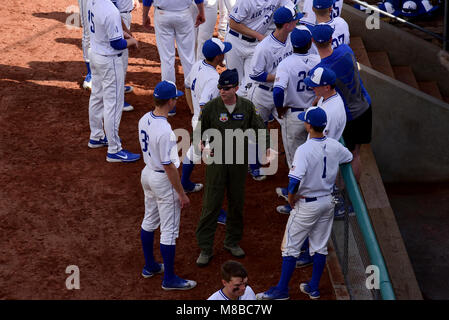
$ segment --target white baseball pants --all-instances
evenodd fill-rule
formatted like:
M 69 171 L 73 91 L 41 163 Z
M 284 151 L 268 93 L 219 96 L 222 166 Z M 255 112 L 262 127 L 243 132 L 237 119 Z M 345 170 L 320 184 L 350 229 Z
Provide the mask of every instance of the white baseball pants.
M 90 33 L 89 28 L 90 28 L 88 19 L 87 4 L 87 0 L 78 0 L 79 5 L 79 9 L 81 24 L 83 31 L 82 39 L 82 43 L 83 57 L 84 61 L 88 63 L 90 61 L 88 52 L 90 45 Z
M 293 113 L 289 107 L 283 118 L 278 120 L 281 126 L 281 131 L 283 144 L 287 162 L 289 168 L 291 168 L 295 152 L 297 148 L 307 140 L 308 133 L 305 128 L 304 122 L 298 119 L 299 111 L 294 112 Z
M 179 234 L 181 208 L 179 198 L 168 178 L 166 173 L 157 172 L 145 166 L 141 173 L 141 183 L 144 191 L 145 205 L 145 213 L 143 221 L 141 225 L 142 229 L 148 232 L 152 232 L 160 226 L 160 243 L 164 245 L 175 245 Z
M 205 17 L 206 21 L 195 29 L 196 33 L 196 59 L 195 61 L 204 59 L 204 55 L 202 53 L 202 48 L 205 41 L 212 38 L 215 26 L 217 19 L 217 15 L 218 5 L 217 0 L 205 0 L 204 5 Z M 196 5 L 191 5 L 193 21 L 195 23 L 198 14 L 198 10 Z
M 290 256 L 297 257 L 300 255 L 301 247 L 308 235 L 309 237 L 309 247 L 310 255 L 317 253 L 327 255 L 327 244 L 331 233 L 334 216 L 334 204 L 332 201 L 332 195 L 318 197 L 316 201 L 308 202 L 301 198 L 295 205 L 290 214 L 285 230 L 281 248 L 282 256 Z
M 236 2 L 236 0 L 220 0 L 218 1 L 219 13 L 219 17 L 218 30 L 220 31 L 222 30 L 226 32 L 229 21 L 229 13 L 232 9 Z
M 226 65 L 228 69 L 237 69 L 238 75 L 239 77 L 240 87 L 237 93 L 240 96 L 246 97 L 247 93 L 245 87 L 247 83 L 252 82 L 249 76 L 251 69 L 251 62 L 254 52 L 255 48 L 259 41 L 251 42 L 241 39 L 233 35 L 228 32 L 225 37 L 225 41 L 232 43 L 232 49 L 225 54 L 226 60 Z
M 258 83 L 254 83 L 248 92 L 248 97 L 252 102 L 254 104 L 257 114 L 260 115 L 264 122 L 268 122 L 270 114 L 274 111 L 275 118 L 279 121 L 277 117 L 277 112 L 275 108 L 273 97 L 273 91 L 265 90 L 259 87 Z
M 124 49 L 126 50 L 123 50 L 122 56 L 124 72 L 124 78 L 126 82 L 126 76 L 128 65 L 129 53 L 128 49 Z M 121 17 L 126 27 L 130 30 L 131 26 L 132 18 L 132 14 L 130 13 L 120 13 Z
M 176 83 L 175 72 L 175 40 L 177 46 L 180 59 L 185 77 L 189 74 L 192 67 L 195 61 L 195 32 L 190 9 L 179 11 L 173 11 L 161 10 L 154 8 L 154 21 L 156 40 L 161 63 L 161 69 L 162 79 Z
M 123 63 L 122 58 L 117 55 L 109 56 L 104 56 L 90 51 L 92 79 L 92 89 L 89 102 L 89 119 L 91 132 L 90 139 L 97 140 L 103 138 L 105 134 L 108 140 L 108 153 L 115 153 L 122 150 L 120 139 L 118 134 L 124 103 L 124 84 Z M 104 132 L 103 129 L 103 119 L 104 121 Z

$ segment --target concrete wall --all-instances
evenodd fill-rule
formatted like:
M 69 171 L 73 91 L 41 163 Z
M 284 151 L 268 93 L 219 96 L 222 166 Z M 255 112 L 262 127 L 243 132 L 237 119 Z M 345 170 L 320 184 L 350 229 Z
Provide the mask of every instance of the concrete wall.
M 449 96 L 449 71 L 441 65 L 438 56 L 440 49 L 439 47 L 419 38 L 388 23 L 380 21 L 380 29 L 367 30 L 365 22 L 368 16 L 364 13 L 345 3 L 342 13 L 342 17 L 346 20 L 349 25 L 351 36 L 361 36 L 367 51 L 387 51 L 392 65 L 399 66 L 410 65 L 412 68 L 418 81 L 437 81 L 441 92 L 445 96 Z
M 435 98 L 361 64 L 360 74 L 373 102 L 373 137 L 371 146 L 384 182 L 401 182 L 424 181 L 428 182 L 449 181 L 449 105 Z

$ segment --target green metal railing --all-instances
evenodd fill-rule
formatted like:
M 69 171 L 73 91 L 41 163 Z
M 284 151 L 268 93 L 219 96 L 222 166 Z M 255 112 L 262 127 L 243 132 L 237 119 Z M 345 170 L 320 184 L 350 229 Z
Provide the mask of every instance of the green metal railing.
M 358 225 L 362 234 L 371 264 L 376 266 L 379 268 L 380 278 L 379 284 L 381 295 L 383 300 L 396 300 L 396 299 L 384 260 L 372 226 L 364 200 L 358 187 L 357 182 L 353 173 L 352 166 L 349 164 L 344 164 L 340 166 L 340 170 L 345 183 L 347 193 L 350 199 L 356 215 Z M 345 145 L 343 138 L 339 141 L 344 145 Z

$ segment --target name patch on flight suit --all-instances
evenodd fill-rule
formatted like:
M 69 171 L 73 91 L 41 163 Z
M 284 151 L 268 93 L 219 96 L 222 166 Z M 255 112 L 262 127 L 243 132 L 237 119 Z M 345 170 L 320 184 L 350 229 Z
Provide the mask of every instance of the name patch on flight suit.
M 237 113 L 239 114 L 233 114 L 232 117 L 233 120 L 243 120 L 244 118 L 244 114 L 243 114 Z
M 228 117 L 227 113 L 221 113 L 219 119 L 221 122 L 227 122 L 229 118 Z

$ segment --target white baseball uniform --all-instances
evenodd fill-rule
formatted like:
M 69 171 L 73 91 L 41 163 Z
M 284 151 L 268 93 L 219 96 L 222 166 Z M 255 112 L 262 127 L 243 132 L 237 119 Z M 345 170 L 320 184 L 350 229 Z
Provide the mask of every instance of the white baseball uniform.
M 344 19 L 340 17 L 335 17 L 337 18 L 332 18 L 328 21 L 321 24 L 326 24 L 331 26 L 334 30 L 332 37 L 332 48 L 334 49 L 343 43 L 349 45 L 350 39 L 349 27 L 347 23 Z M 314 43 L 312 43 L 312 47 L 309 52 L 313 53 L 318 54 L 318 51 Z M 309 27 L 315 26 L 315 23 L 310 23 L 306 21 L 301 20 L 301 23 Z
M 194 114 L 192 118 L 192 127 L 194 131 L 196 128 L 202 107 L 211 100 L 219 96 L 219 91 L 217 87 L 219 78 L 219 75 L 215 67 L 208 64 L 204 59 L 195 63 L 185 81 L 187 88 L 190 88 L 192 95 L 192 101 L 194 110 Z M 187 155 L 188 159 L 196 163 L 201 160 L 201 155 L 194 152 L 193 146 L 190 146 Z
M 120 13 L 123 22 L 128 29 L 129 30 L 131 30 L 132 15 L 131 12 L 133 9 L 134 3 L 133 5 L 133 0 L 111 0 L 117 7 Z M 128 62 L 129 54 L 128 49 L 124 49 L 123 52 L 122 56 L 124 71 L 124 77 L 126 80 L 126 75 L 128 66 Z
M 338 141 L 342 135 L 345 127 L 347 118 L 343 100 L 337 92 L 332 96 L 324 100 L 323 96 L 318 102 L 317 105 L 318 106 L 325 110 L 327 117 L 327 124 L 325 129 L 323 133 L 328 137 L 332 138 Z
M 160 243 L 166 245 L 175 245 L 179 234 L 180 218 L 181 211 L 179 197 L 164 170 L 164 166 L 172 163 L 178 168 L 180 163 L 177 151 L 176 137 L 170 125 L 165 117 L 157 116 L 152 112 L 147 112 L 140 120 L 138 126 L 138 131 L 143 158 L 146 165 L 141 173 L 141 181 L 145 197 L 145 215 L 141 225 L 142 229 L 148 232 L 152 232 L 160 226 Z
M 195 29 L 196 37 L 196 59 L 195 61 L 204 59 L 204 55 L 202 53 L 202 48 L 205 41 L 212 38 L 217 19 L 218 4 L 218 0 L 204 0 L 205 22 Z M 198 14 L 198 7 L 192 4 L 191 9 L 193 21 L 195 22 Z
M 82 40 L 82 44 L 83 58 L 86 63 L 90 63 L 89 56 L 90 39 L 89 22 L 88 15 L 87 2 L 92 1 L 90 0 L 78 0 L 79 5 L 79 9 L 81 24 L 83 31 Z
M 255 294 L 253 290 L 250 286 L 247 286 L 243 295 L 239 297 L 238 301 L 239 300 L 256 300 L 256 298 Z M 207 300 L 230 300 L 223 292 L 221 288 L 220 290 L 219 290 L 211 295 Z
M 255 49 L 254 56 L 251 65 L 251 71 L 249 75 L 254 82 L 248 92 L 248 96 L 255 106 L 257 112 L 266 123 L 274 108 L 274 104 L 272 92 L 273 90 L 273 82 L 265 82 L 253 80 L 264 73 L 275 74 L 278 66 L 281 61 L 292 54 L 292 47 L 290 35 L 284 43 L 275 38 L 273 34 L 270 34 L 259 43 Z
M 262 34 L 266 34 L 273 18 L 274 11 L 282 6 L 293 6 L 291 0 L 237 0 L 229 16 L 230 19 Z M 256 39 L 241 34 L 229 28 L 224 40 L 231 43 L 233 49 L 226 54 L 226 63 L 228 69 L 237 69 L 239 77 L 240 87 L 237 94 L 243 96 L 248 95 L 245 89 L 246 83 L 251 82 L 248 78 L 251 71 L 251 60 L 253 56 L 255 48 L 258 43 Z
M 232 9 L 236 2 L 236 0 L 218 0 L 219 17 L 218 28 L 218 32 L 224 39 L 228 26 L 229 18 L 229 14 L 232 10 Z
M 195 61 L 195 31 L 190 8 L 192 4 L 192 0 L 153 0 L 154 12 L 154 24 L 157 46 L 161 62 L 161 79 L 176 83 L 175 74 L 175 41 L 185 76 L 189 73 Z
M 303 10 L 302 12 L 306 15 L 300 20 L 303 20 L 309 22 L 314 23 L 316 19 L 316 15 L 313 11 L 313 0 L 304 0 L 303 5 Z M 332 9 L 331 18 L 333 18 L 340 17 L 343 7 L 343 0 L 336 0 L 333 5 Z
M 299 145 L 303 144 L 306 140 L 308 135 L 304 125 L 304 122 L 298 119 L 298 112 L 305 111 L 311 106 L 315 98 L 314 90 L 304 85 L 304 80 L 307 76 L 310 70 L 318 64 L 321 60 L 319 55 L 311 54 L 302 54 L 294 53 L 280 62 L 276 72 L 276 76 L 274 86 L 280 88 L 284 91 L 284 106 L 289 107 L 283 118 L 279 120 L 281 127 L 282 138 L 288 166 L 291 167 L 293 160 L 294 154 Z
M 281 247 L 283 256 L 299 257 L 300 249 L 307 236 L 309 236 L 310 255 L 317 253 L 327 255 L 327 243 L 331 233 L 334 214 L 334 205 L 332 201 L 332 190 L 340 164 L 352 161 L 352 153 L 336 140 L 327 137 L 310 139 L 296 149 L 292 167 L 289 173 L 289 177 L 300 181 L 297 193 L 301 198 L 296 203 L 290 214 L 285 230 Z
M 123 39 L 123 33 L 119 11 L 110 0 L 93 0 L 88 2 L 89 29 L 90 31 L 90 55 L 92 75 L 92 89 L 89 102 L 89 119 L 91 131 L 90 139 L 97 141 L 104 138 L 105 132 L 108 140 L 108 153 L 116 153 L 122 150 L 120 139 L 118 135 L 119 128 L 124 102 L 124 83 L 123 62 L 121 56 L 123 50 L 117 50 L 112 47 L 110 43 L 112 41 Z M 104 122 L 104 132 L 103 129 L 103 120 Z

